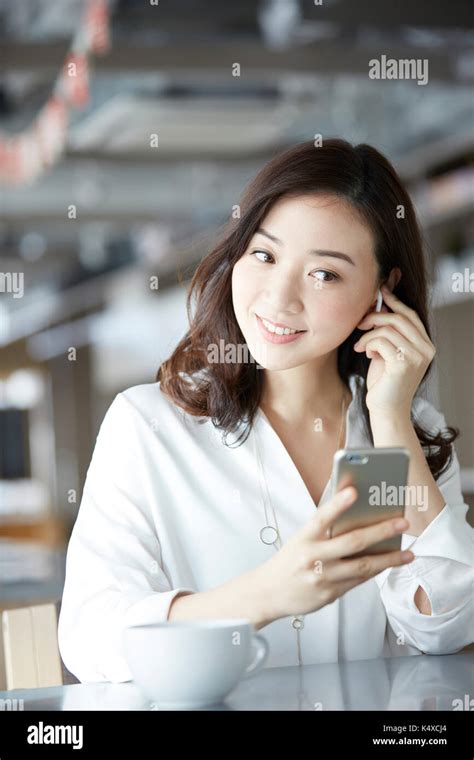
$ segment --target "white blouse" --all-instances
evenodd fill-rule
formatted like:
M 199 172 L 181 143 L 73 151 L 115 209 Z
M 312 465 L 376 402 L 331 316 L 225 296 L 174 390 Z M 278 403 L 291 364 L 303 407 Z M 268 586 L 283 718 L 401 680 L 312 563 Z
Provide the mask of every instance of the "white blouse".
M 107 411 L 97 437 L 67 555 L 65 584 L 58 628 L 59 648 L 66 667 L 81 681 L 126 681 L 132 678 L 123 654 L 122 631 L 127 624 L 166 621 L 172 600 L 181 591 L 202 592 L 218 586 L 268 560 L 275 552 L 273 547 L 262 543 L 258 535 L 265 522 L 252 432 L 244 444 L 228 449 L 210 419 L 191 416 L 173 404 L 155 383 L 137 385 L 117 394 Z M 473 641 L 473 530 L 466 520 L 467 505 L 461 492 L 459 463 L 455 453 L 449 469 L 436 481 L 447 504 L 419 537 L 402 534 L 402 549 L 410 547 L 417 557 L 411 564 L 387 569 L 306 617 L 300 634 L 302 662 L 310 664 L 401 655 L 454 653 Z M 314 516 L 315 504 L 287 450 L 261 410 L 255 420 L 264 470 L 283 543 Z M 297 664 L 296 634 L 288 616 L 263 627 L 262 632 L 271 647 L 265 667 Z M 354 375 L 349 379 L 353 397 L 346 414 L 346 447 L 369 447 L 356 402 L 360 379 Z M 445 427 L 445 418 L 429 402 L 416 396 L 412 409 L 422 425 L 432 431 Z M 419 585 L 427 592 L 433 615 L 419 613 L 413 598 Z M 330 498 L 330 481 L 321 496 L 320 504 Z

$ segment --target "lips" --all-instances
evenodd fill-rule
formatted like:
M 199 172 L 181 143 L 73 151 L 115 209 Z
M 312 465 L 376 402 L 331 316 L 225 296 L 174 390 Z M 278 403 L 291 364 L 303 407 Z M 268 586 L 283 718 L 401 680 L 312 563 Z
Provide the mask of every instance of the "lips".
M 270 343 L 277 344 L 286 344 L 301 339 L 305 335 L 306 331 L 299 331 L 294 333 L 284 334 L 280 334 L 274 333 L 268 330 L 263 323 L 262 318 L 255 314 L 256 319 L 260 332 L 265 340 Z
M 273 320 L 264 316 L 256 315 L 258 317 L 262 320 L 263 320 L 270 323 L 276 328 L 295 330 L 298 332 L 304 332 L 306 331 L 295 327 L 281 323 L 276 322 Z

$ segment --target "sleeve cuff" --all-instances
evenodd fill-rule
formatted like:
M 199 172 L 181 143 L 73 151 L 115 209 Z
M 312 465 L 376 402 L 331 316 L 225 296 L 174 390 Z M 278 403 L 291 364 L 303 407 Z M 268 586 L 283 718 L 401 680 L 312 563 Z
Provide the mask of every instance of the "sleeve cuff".
M 427 654 L 451 654 L 471 643 L 472 635 L 472 604 L 468 601 L 449 611 L 434 615 L 424 615 L 416 607 L 413 601 L 413 610 L 406 607 L 399 606 L 391 599 L 387 612 L 390 626 L 397 636 L 403 636 L 403 643 L 408 644 Z M 413 595 L 416 590 L 415 583 L 412 587 Z
M 183 592 L 195 593 L 194 589 L 183 587 L 179 587 L 168 591 L 156 592 L 148 595 L 131 605 L 124 614 L 122 627 L 122 636 L 125 628 L 134 625 L 144 625 L 163 622 L 167 620 L 171 603 L 177 595 Z M 133 680 L 123 653 L 123 643 L 122 650 L 119 654 L 110 656 L 100 663 L 96 663 L 94 675 L 91 680 L 97 680 L 97 674 L 100 679 L 116 683 Z
M 402 534 L 401 550 L 411 549 L 416 557 L 412 563 L 402 566 L 387 568 L 374 577 L 374 578 L 381 589 L 387 577 L 395 569 L 398 575 L 418 575 L 422 577 L 427 567 L 423 557 L 437 558 L 441 562 L 447 559 L 472 567 L 474 554 L 474 530 L 464 518 L 460 518 L 449 505 L 445 506 L 418 537 L 407 533 Z M 435 565 L 430 563 L 430 571 Z
M 150 594 L 129 607 L 125 616 L 125 626 L 138 625 L 143 625 L 161 622 L 165 622 L 168 618 L 169 610 L 173 601 L 177 595 L 184 592 L 195 593 L 195 590 L 187 587 L 179 587 L 172 590 Z

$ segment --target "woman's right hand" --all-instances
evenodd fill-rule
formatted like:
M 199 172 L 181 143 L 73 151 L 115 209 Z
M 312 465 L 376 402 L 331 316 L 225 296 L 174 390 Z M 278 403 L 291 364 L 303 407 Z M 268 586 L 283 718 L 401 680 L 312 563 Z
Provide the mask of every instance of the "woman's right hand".
M 329 539 L 327 531 L 338 517 L 351 506 L 357 496 L 356 488 L 351 486 L 340 491 L 318 509 L 314 517 L 286 543 L 273 557 L 258 568 L 262 592 L 269 619 L 274 620 L 285 616 L 311 613 L 332 602 L 351 589 L 378 574 L 386 568 L 406 564 L 415 558 L 412 552 L 393 551 L 376 555 L 366 555 L 350 558 L 351 554 L 358 554 L 375 542 L 403 533 L 410 524 L 403 518 L 388 519 L 367 527 L 355 529 Z

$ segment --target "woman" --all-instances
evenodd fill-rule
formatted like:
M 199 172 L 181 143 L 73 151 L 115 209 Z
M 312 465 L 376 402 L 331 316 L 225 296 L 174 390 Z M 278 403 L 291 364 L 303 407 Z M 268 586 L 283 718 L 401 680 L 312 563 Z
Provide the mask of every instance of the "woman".
M 392 165 L 372 147 L 329 138 L 322 147 L 303 142 L 272 159 L 249 185 L 219 244 L 197 267 L 188 297 L 189 331 L 157 373 L 157 382 L 135 386 L 117 394 L 102 423 L 87 476 L 78 516 L 69 545 L 59 631 L 60 648 L 66 666 L 82 681 L 131 679 L 120 640 L 126 624 L 208 617 L 245 617 L 266 634 L 271 649 L 267 667 L 408 654 L 456 652 L 472 640 L 472 530 L 467 522 L 454 441 L 457 433 L 431 404 L 416 394 L 436 354 L 428 329 L 426 275 L 419 229 L 412 204 Z M 357 496 L 354 488 L 331 497 L 329 486 L 334 452 L 343 447 L 404 446 L 410 450 L 409 484 L 424 496 L 406 508 L 403 522 L 389 520 L 330 539 L 327 529 Z M 402 551 L 370 556 L 363 552 L 373 542 L 402 532 Z M 383 310 L 374 311 L 379 293 L 383 296 Z

